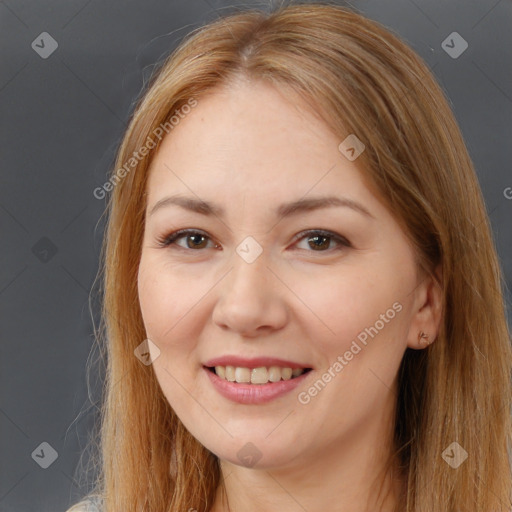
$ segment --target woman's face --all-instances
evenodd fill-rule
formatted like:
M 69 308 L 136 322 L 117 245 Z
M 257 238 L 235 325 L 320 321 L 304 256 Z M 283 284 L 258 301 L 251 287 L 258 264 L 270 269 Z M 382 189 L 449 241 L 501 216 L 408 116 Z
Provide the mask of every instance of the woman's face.
M 296 98 L 261 83 L 239 84 L 204 97 L 168 134 L 152 163 L 148 186 L 145 232 L 138 279 L 140 304 L 148 339 L 161 351 L 153 350 L 153 368 L 165 396 L 187 429 L 209 450 L 230 463 L 261 468 L 291 467 L 354 448 L 354 458 L 368 440 L 388 439 L 392 426 L 397 371 L 407 345 L 416 348 L 419 328 L 436 336 L 422 305 L 426 298 L 425 282 L 417 274 L 412 249 L 398 224 L 365 184 L 356 165 L 339 148 L 341 141 Z M 192 230 L 168 246 L 158 243 L 182 228 Z M 182 198 L 177 202 L 156 203 L 170 197 Z M 305 208 L 286 206 L 304 200 Z M 337 198 L 339 204 L 329 204 L 327 197 Z M 219 366 L 217 377 L 208 367 Z

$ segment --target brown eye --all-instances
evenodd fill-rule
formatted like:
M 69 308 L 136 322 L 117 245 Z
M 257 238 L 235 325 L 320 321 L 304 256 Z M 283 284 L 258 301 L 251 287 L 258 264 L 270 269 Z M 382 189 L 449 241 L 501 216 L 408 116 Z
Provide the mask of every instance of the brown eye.
M 308 246 L 315 252 L 328 252 L 333 239 L 338 246 L 332 250 L 339 250 L 345 247 L 352 247 L 349 241 L 343 237 L 335 233 L 322 230 L 308 230 L 297 235 L 296 240 L 300 241 L 304 239 L 308 240 Z
M 185 249 L 204 249 L 207 245 L 206 241 L 210 238 L 205 234 L 199 231 L 191 230 L 179 230 L 158 240 L 159 245 L 163 247 L 167 247 L 172 245 L 176 245 L 181 248 Z M 183 238 L 187 239 L 184 246 L 176 244 L 176 241 Z
M 328 248 L 329 248 L 330 242 L 330 237 L 322 235 L 316 235 L 314 236 L 309 238 L 310 247 L 315 250 L 319 249 Z M 313 241 L 313 244 L 310 243 L 310 241 Z
M 191 241 L 191 244 L 187 244 L 188 248 L 204 248 L 205 246 L 205 241 L 207 238 L 206 236 L 199 234 L 184 234 L 186 235 L 182 235 L 187 241 Z M 177 237 L 180 238 L 182 237 Z

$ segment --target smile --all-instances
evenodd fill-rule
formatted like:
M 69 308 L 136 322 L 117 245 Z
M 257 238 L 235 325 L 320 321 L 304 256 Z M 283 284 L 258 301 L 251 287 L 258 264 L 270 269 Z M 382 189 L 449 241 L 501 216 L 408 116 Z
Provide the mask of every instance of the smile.
M 273 383 L 290 380 L 310 371 L 310 368 L 296 368 L 273 366 L 267 367 L 263 366 L 255 368 L 242 367 L 227 365 L 229 366 L 218 366 L 207 368 L 212 372 L 222 379 L 229 382 L 244 383 L 248 383 L 260 385 L 266 384 L 270 382 Z
M 300 385 L 313 373 L 310 368 L 302 368 L 278 367 L 274 366 L 250 368 L 249 367 L 221 366 L 211 367 L 203 366 L 203 370 L 214 389 L 223 397 L 232 402 L 249 405 L 263 404 L 288 394 Z

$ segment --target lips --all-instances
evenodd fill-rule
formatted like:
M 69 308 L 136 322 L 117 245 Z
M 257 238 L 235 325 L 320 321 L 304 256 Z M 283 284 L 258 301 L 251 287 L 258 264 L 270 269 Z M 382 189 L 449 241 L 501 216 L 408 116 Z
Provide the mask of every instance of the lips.
M 204 363 L 203 367 L 210 381 L 219 393 L 232 401 L 244 404 L 262 404 L 282 396 L 297 387 L 308 375 L 313 368 L 306 363 L 271 357 L 246 358 L 239 356 L 223 356 L 209 360 Z

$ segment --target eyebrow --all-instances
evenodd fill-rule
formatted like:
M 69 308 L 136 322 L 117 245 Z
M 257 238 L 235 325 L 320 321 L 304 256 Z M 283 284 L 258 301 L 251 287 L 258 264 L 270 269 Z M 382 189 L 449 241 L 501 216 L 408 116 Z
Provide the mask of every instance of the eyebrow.
M 348 207 L 368 217 L 375 218 L 365 207 L 356 201 L 348 198 L 335 196 L 325 196 L 323 197 L 316 197 L 302 198 L 293 202 L 285 203 L 275 209 L 275 214 L 282 218 L 303 213 L 329 207 Z M 174 205 L 199 214 L 207 216 L 214 215 L 218 217 L 224 217 L 225 211 L 221 206 L 206 202 L 196 198 L 179 195 L 175 195 L 162 198 L 154 204 L 149 213 L 151 217 L 157 210 Z

